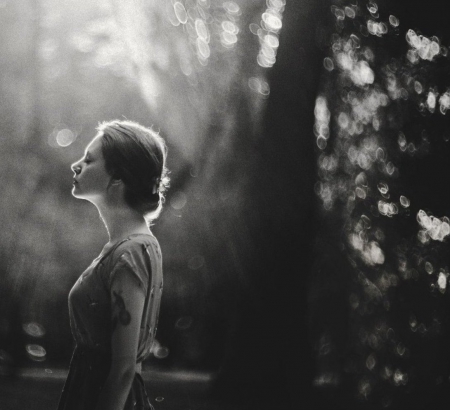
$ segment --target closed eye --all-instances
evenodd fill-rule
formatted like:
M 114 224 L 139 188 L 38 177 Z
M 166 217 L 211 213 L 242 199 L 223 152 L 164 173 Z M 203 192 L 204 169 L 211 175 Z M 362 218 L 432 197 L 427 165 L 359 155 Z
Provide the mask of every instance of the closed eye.
M 92 161 L 92 159 L 90 155 L 88 154 L 87 153 L 83 159 L 83 162 L 87 164 L 91 163 Z

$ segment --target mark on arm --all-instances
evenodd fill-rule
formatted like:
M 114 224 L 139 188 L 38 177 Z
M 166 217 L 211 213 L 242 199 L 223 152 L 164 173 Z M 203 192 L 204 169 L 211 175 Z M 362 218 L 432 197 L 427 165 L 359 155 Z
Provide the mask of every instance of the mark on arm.
M 113 332 L 116 328 L 118 323 L 124 326 L 130 325 L 131 320 L 131 316 L 126 308 L 125 303 L 123 299 L 120 294 L 113 290 L 114 301 L 113 302 L 113 311 L 118 313 L 113 313 L 112 328 Z

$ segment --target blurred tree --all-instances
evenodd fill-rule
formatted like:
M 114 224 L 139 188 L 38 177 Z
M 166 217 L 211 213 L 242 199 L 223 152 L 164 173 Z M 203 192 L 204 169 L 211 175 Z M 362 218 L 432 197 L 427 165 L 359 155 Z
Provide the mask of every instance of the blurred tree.
M 447 236 L 450 232 L 448 216 L 448 195 L 440 189 L 448 183 L 448 144 L 447 93 L 448 51 L 444 41 L 448 38 L 448 30 L 438 12 L 437 3 L 375 2 L 369 1 L 357 5 L 347 2 L 333 2 L 330 9 L 333 20 L 328 26 L 331 31 L 326 49 L 321 89 L 316 100 L 314 129 L 317 143 L 318 182 L 315 188 L 321 203 L 321 225 L 316 252 L 327 257 L 317 257 L 310 299 L 313 322 L 311 335 L 317 349 L 318 366 L 315 384 L 330 409 L 342 402 L 342 407 L 373 408 L 377 406 L 397 408 L 421 408 L 448 403 L 448 390 L 449 358 L 446 347 L 449 343 L 447 282 L 448 272 Z
M 198 326 L 203 326 L 193 336 L 211 367 L 220 369 L 214 390 L 222 399 L 265 408 L 276 405 L 294 409 L 309 398 L 312 365 L 306 332 L 306 294 L 313 230 L 311 215 L 313 207 L 314 161 L 312 131 L 314 101 L 319 78 L 320 53 L 317 48 L 315 24 L 323 14 L 323 2 L 291 2 L 284 13 L 284 2 L 174 1 L 158 8 L 134 1 L 138 9 L 118 5 L 118 14 L 131 44 L 143 47 L 132 55 L 138 65 L 144 94 L 153 93 L 148 98 L 161 123 L 166 124 L 169 139 L 174 145 L 183 144 L 185 167 L 176 166 L 180 175 L 175 174 L 169 211 L 178 210 L 179 219 L 164 217 L 157 226 L 164 234 L 165 248 L 173 270 L 169 275 L 167 289 L 182 286 L 183 277 L 190 276 L 188 293 L 174 292 L 166 298 L 166 304 L 180 314 L 191 314 Z M 281 42 L 278 60 L 271 73 L 267 111 L 258 108 L 269 91 L 265 70 L 274 63 L 279 40 Z M 178 248 L 194 257 L 179 260 Z M 191 366 L 202 363 L 202 356 L 192 356 Z M 155 91 L 155 85 L 177 96 Z M 170 68 L 169 77 L 164 76 L 163 64 Z M 181 207 L 177 204 L 181 197 L 188 202 Z M 278 40 L 282 15 L 284 27 Z M 136 23 L 136 15 L 148 17 Z M 202 260 L 199 268 L 195 268 L 194 260 Z M 204 341 L 214 345 L 205 350 Z M 133 20 L 137 29 L 130 29 Z M 239 33 L 237 42 L 232 35 Z M 192 170 L 189 177 L 185 168 Z

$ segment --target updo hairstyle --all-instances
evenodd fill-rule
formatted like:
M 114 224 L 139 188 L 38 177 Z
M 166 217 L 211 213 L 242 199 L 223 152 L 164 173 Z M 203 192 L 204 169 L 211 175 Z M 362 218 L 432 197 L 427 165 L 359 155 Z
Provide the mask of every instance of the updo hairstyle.
M 103 122 L 96 128 L 101 136 L 102 152 L 107 173 L 115 179 L 119 179 L 125 184 L 125 202 L 133 209 L 139 212 L 150 221 L 157 218 L 161 211 L 165 192 L 168 187 L 169 180 L 166 165 L 167 147 L 162 137 L 156 132 L 133 121 L 124 121 L 115 120 L 108 122 Z

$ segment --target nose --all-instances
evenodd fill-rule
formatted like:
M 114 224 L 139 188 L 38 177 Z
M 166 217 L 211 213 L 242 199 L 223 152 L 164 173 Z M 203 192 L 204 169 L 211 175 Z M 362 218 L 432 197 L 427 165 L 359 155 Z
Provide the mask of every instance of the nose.
M 71 167 L 72 171 L 77 175 L 79 175 L 81 171 L 81 167 L 78 162 L 71 165 Z

